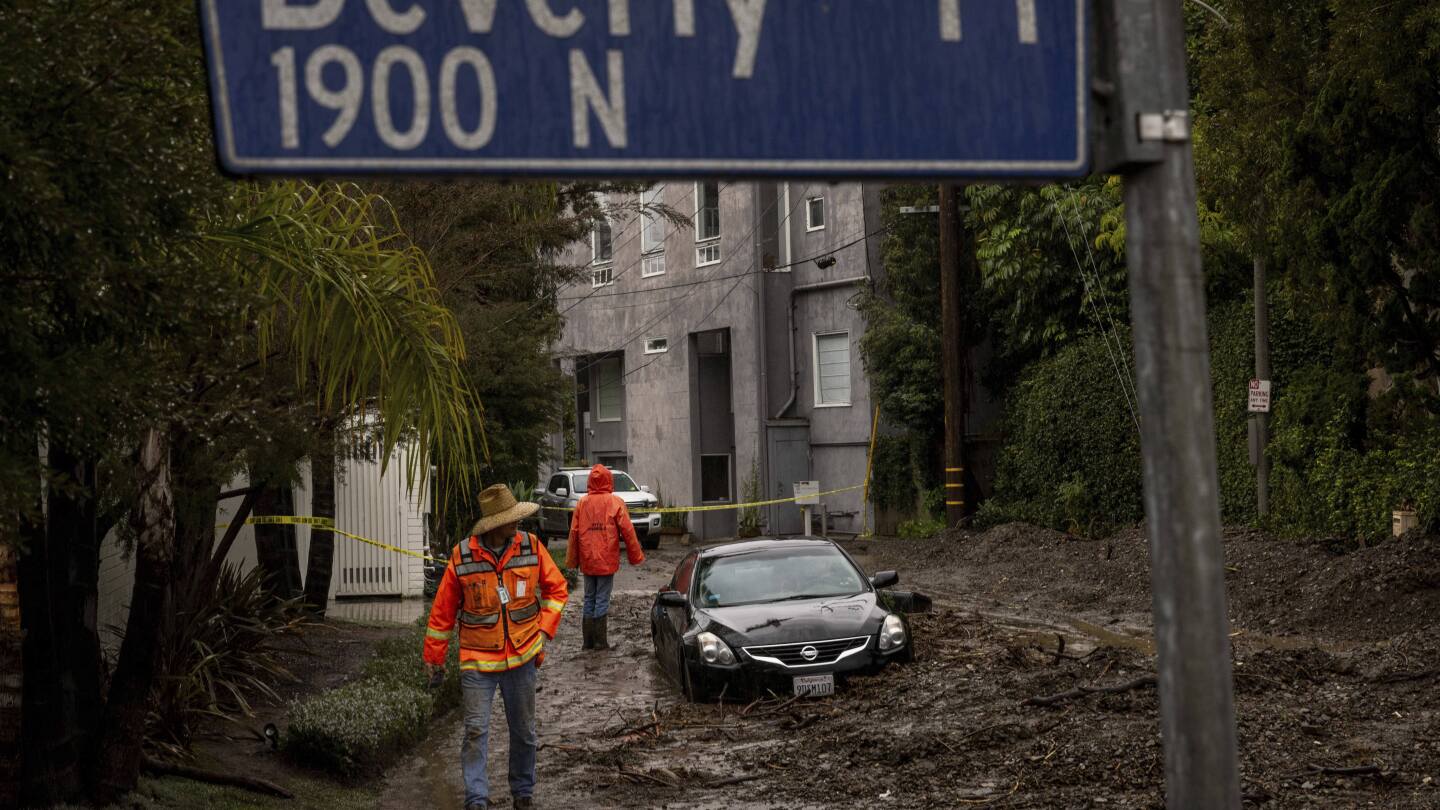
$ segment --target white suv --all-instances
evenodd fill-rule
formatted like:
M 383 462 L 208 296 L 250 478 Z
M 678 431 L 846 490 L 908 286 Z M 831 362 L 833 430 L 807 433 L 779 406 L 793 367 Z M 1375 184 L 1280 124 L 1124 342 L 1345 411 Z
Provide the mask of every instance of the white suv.
M 536 491 L 537 500 L 542 507 L 539 518 L 539 533 L 543 542 L 549 543 L 552 539 L 568 537 L 572 512 L 581 497 L 587 493 L 589 468 L 564 468 L 552 475 L 544 488 Z M 659 548 L 661 515 L 650 511 L 658 507 L 659 502 L 647 486 L 638 485 L 625 471 L 610 469 L 614 482 L 614 492 L 625 502 L 638 537 L 644 549 Z

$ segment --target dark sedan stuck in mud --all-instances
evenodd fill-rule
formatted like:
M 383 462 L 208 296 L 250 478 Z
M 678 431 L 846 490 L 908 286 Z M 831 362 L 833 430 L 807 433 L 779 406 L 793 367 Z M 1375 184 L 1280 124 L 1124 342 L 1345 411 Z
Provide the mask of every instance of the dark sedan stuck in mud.
M 910 659 L 913 650 L 907 618 L 879 590 L 898 583 L 898 574 L 888 570 L 868 579 L 846 551 L 826 540 L 804 538 L 743 541 L 695 551 L 683 558 L 669 584 L 658 594 L 651 611 L 652 638 L 661 668 L 679 683 L 686 696 L 695 701 L 713 700 L 718 694 L 832 694 L 838 676 L 874 673 L 893 661 Z

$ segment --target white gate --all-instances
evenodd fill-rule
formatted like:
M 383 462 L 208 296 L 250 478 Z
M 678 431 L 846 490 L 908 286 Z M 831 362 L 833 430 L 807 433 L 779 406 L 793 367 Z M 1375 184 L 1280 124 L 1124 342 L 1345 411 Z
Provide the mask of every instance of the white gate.
M 338 478 L 336 492 L 336 526 L 345 531 L 401 548 L 408 548 L 406 532 L 413 505 L 405 490 L 403 463 L 398 454 L 391 462 L 389 474 L 382 477 L 380 463 L 357 460 L 344 463 L 345 469 Z M 407 568 L 405 555 L 338 535 L 335 540 L 336 562 L 336 596 L 399 596 L 404 594 Z

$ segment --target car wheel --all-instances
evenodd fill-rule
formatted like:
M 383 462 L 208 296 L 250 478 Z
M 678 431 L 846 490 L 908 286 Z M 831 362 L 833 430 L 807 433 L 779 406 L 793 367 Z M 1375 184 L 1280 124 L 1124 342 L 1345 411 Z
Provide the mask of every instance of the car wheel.
M 646 550 L 654 550 L 659 548 L 660 542 L 660 537 L 658 533 L 648 533 L 640 538 L 641 547 Z

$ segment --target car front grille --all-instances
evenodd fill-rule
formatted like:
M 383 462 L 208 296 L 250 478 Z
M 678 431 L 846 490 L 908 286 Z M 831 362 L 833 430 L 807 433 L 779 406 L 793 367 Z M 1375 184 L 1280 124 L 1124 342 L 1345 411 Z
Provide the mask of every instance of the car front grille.
M 797 668 L 831 664 L 865 649 L 870 641 L 868 636 L 819 641 L 744 647 L 744 651 L 755 660 L 781 664 L 788 668 Z

